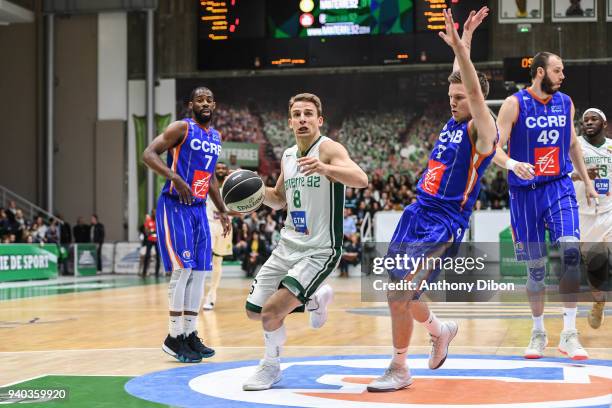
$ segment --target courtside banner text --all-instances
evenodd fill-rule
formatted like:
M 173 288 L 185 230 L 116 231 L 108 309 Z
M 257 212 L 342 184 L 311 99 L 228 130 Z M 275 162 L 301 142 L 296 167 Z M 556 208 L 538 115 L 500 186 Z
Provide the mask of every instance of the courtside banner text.
M 5 281 L 9 281 L 35 279 L 46 279 L 58 277 L 58 246 L 54 244 L 0 244 L 0 282 Z

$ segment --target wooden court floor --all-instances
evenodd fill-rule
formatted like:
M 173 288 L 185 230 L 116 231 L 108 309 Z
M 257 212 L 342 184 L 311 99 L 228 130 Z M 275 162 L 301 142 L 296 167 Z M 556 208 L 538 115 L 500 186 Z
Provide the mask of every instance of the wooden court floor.
M 167 332 L 166 282 L 155 284 L 0 301 L 0 385 L 46 374 L 124 375 L 133 376 L 178 366 L 176 362 L 161 351 L 160 346 Z M 333 278 L 330 282 L 336 291 L 326 326 L 318 330 L 309 329 L 307 314 L 293 314 L 286 320 L 288 339 L 284 356 L 304 356 L 346 354 L 387 354 L 390 350 L 390 322 L 384 303 L 363 303 L 360 297 L 360 280 Z M 527 304 L 462 304 L 432 304 L 432 309 L 444 319 L 453 319 L 459 321 L 460 329 L 450 353 L 520 355 L 529 337 L 531 321 Z M 200 336 L 218 352 L 212 360 L 218 362 L 261 358 L 263 341 L 259 324 L 245 318 L 244 303 L 250 284 L 248 279 L 222 279 L 215 310 L 202 313 L 199 323 Z M 584 316 L 589 304 L 580 304 L 578 326 L 583 344 L 593 358 L 612 359 L 612 315 L 598 331 L 589 327 Z M 562 323 L 558 305 L 547 305 L 546 315 L 558 315 L 545 319 L 550 341 L 547 356 L 561 356 L 556 347 Z M 426 353 L 429 349 L 429 339 L 425 330 L 416 324 L 411 349 L 415 353 Z
M 134 377 L 157 371 L 183 366 L 160 350 L 167 331 L 166 281 L 162 279 L 157 283 L 5 300 L 0 300 L 0 386 L 12 384 L 47 375 L 79 376 L 119 376 Z M 330 282 L 336 292 L 327 324 L 319 330 L 309 328 L 307 314 L 293 314 L 286 321 L 288 340 L 282 355 L 289 357 L 301 357 L 335 355 L 388 355 L 391 349 L 390 321 L 385 304 L 361 302 L 360 278 L 332 278 Z M 431 308 L 443 319 L 458 320 L 460 330 L 450 349 L 451 354 L 521 355 L 529 337 L 531 322 L 528 304 L 515 303 L 432 303 Z M 224 362 L 260 359 L 263 352 L 263 340 L 259 323 L 246 319 L 244 304 L 250 285 L 248 279 L 229 278 L 222 279 L 215 311 L 202 312 L 199 324 L 200 336 L 218 353 L 206 362 Z M 590 304 L 579 305 L 578 330 L 591 358 L 612 360 L 612 307 L 607 308 L 608 319 L 598 331 L 589 327 L 585 316 Z M 548 357 L 563 357 L 556 349 L 562 324 L 559 305 L 547 305 L 545 323 L 549 336 Z M 429 337 L 422 327 L 416 325 L 409 354 L 426 354 L 429 350 Z

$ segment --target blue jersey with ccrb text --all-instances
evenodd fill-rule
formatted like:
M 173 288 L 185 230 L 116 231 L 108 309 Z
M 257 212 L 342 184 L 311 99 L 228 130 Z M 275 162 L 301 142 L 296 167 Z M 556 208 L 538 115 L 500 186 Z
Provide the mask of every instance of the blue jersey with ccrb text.
M 508 155 L 516 161 L 529 163 L 535 166 L 535 177 L 531 180 L 523 180 L 513 173 L 509 172 L 508 180 L 510 186 L 521 187 L 543 184 L 560 178 L 572 172 L 573 168 L 570 158 L 570 149 L 572 129 L 571 112 L 572 102 L 569 96 L 560 92 L 556 93 L 544 100 L 539 97 L 529 87 L 512 95 L 518 100 L 519 112 L 508 141 Z
M 452 117 L 443 128 L 429 158 L 428 167 L 417 185 L 417 200 L 431 208 L 439 209 L 454 219 L 461 222 L 464 228 L 467 227 L 472 210 L 480 190 L 480 179 L 495 154 L 495 146 L 486 154 L 480 154 L 477 150 L 474 142 L 469 134 L 468 121 L 457 122 Z
M 221 151 L 221 134 L 211 126 L 207 129 L 201 126 L 191 118 L 183 119 L 188 125 L 185 135 L 181 143 L 168 151 L 167 158 L 167 164 L 170 169 L 181 177 L 191 188 L 193 195 L 193 204 L 199 204 L 205 203 L 207 196 L 211 179 L 214 174 L 216 164 Z M 173 183 L 167 180 L 162 190 L 162 194 L 178 198 L 178 194 Z

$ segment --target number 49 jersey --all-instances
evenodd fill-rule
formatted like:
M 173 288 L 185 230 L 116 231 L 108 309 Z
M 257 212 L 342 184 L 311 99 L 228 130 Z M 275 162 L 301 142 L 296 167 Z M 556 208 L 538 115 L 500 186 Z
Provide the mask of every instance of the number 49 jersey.
M 192 119 L 183 119 L 188 125 L 186 133 L 181 143 L 168 151 L 167 158 L 167 164 L 169 168 L 180 176 L 192 189 L 194 203 L 200 204 L 206 201 L 211 179 L 214 174 L 216 163 L 221 151 L 221 134 L 212 127 L 205 129 Z M 174 184 L 167 180 L 161 193 L 174 197 L 179 197 Z
M 528 87 L 512 95 L 518 100 L 519 113 L 512 130 L 508 144 L 508 153 L 511 158 L 518 161 L 531 163 L 535 168 L 535 178 L 531 180 L 523 180 L 510 171 L 508 178 L 510 186 L 522 187 L 546 183 L 562 177 L 572 172 L 573 168 L 570 159 L 570 149 L 572 129 L 571 112 L 572 101 L 568 95 L 557 92 L 545 100 L 541 99 Z

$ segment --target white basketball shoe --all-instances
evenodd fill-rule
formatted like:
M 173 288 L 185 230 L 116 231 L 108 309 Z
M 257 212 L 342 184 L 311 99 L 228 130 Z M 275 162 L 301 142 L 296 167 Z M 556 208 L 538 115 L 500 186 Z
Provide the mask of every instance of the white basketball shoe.
M 306 307 L 310 314 L 310 326 L 315 329 L 320 328 L 325 324 L 328 316 L 328 306 L 333 299 L 334 294 L 333 290 L 329 284 L 325 284 L 316 291 L 311 300 L 307 303 Z

